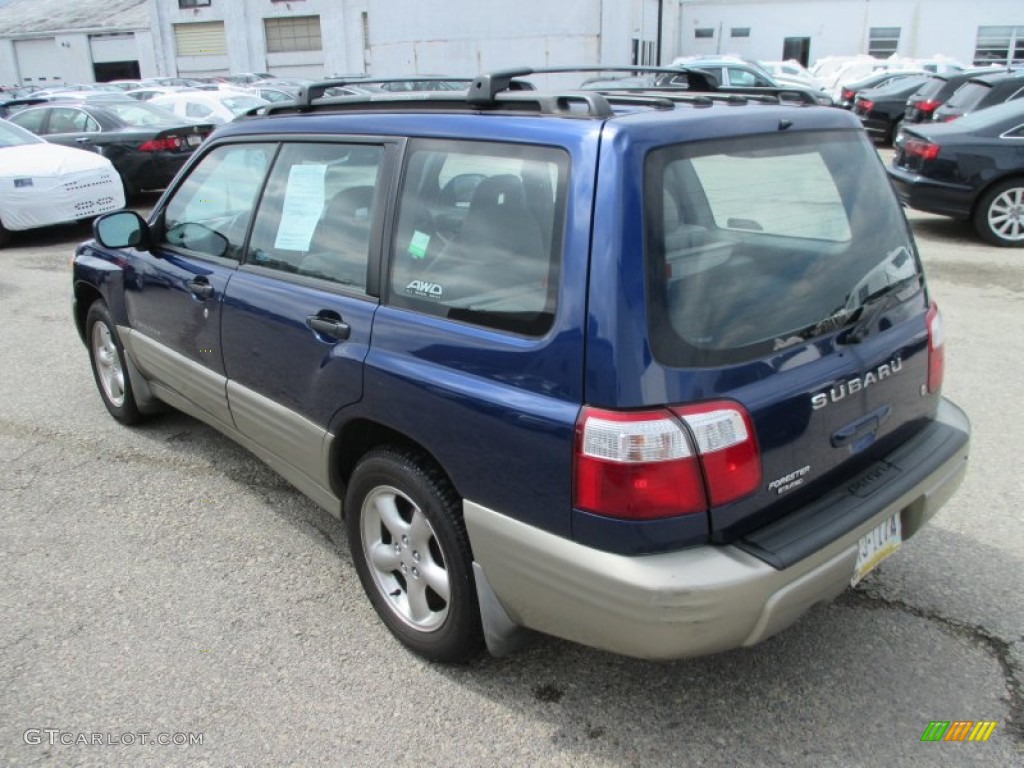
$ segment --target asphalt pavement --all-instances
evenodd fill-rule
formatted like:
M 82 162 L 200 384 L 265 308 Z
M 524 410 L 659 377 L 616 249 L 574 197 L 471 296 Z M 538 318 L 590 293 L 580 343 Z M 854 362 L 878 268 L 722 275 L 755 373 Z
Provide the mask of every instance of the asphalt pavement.
M 947 336 L 945 394 L 965 408 L 974 425 L 972 456 L 965 484 L 935 520 L 861 584 L 780 635 L 752 649 L 669 663 L 645 663 L 542 637 L 518 655 L 455 667 L 426 664 L 393 640 L 365 598 L 346 549 L 343 528 L 247 452 L 193 419 L 172 413 L 130 430 L 107 415 L 95 390 L 86 352 L 71 322 L 69 256 L 88 228 L 66 227 L 18 236 L 0 260 L 0 765 L 113 766 L 736 766 L 1024 765 L 1024 539 L 1019 452 L 1024 441 L 1020 386 L 1024 379 L 1024 251 L 982 245 L 968 225 L 911 212 L 933 295 L 943 311 Z M 930 721 L 996 721 L 985 743 L 921 742 Z

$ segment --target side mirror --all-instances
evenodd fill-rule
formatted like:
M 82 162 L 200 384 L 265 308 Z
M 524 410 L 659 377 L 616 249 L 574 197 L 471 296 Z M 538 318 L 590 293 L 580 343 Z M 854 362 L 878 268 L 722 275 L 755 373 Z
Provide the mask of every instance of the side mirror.
M 132 247 L 141 250 L 150 250 L 150 232 L 147 224 L 135 211 L 117 211 L 98 217 L 93 223 L 93 231 L 95 239 L 102 245 L 109 248 L 121 248 Z

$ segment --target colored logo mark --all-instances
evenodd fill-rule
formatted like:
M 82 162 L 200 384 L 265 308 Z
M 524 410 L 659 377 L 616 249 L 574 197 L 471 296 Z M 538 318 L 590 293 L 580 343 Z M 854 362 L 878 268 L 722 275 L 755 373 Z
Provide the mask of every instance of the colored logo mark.
M 921 742 L 955 741 L 959 742 L 968 741 L 984 742 L 988 740 L 997 725 L 997 721 L 931 721 L 924 731 L 921 737 Z

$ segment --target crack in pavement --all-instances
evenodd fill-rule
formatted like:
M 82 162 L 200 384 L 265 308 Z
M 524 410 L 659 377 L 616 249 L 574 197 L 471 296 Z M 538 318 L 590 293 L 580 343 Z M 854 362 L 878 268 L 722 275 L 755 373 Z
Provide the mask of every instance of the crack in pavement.
M 1009 699 L 1009 720 L 1006 724 L 1006 731 L 1019 746 L 1024 746 L 1024 682 L 1022 678 L 1024 672 L 1014 660 L 1014 643 L 1024 643 L 1024 636 L 1010 642 L 997 637 L 980 625 L 966 623 L 952 618 L 935 614 L 902 601 L 888 598 L 867 589 L 853 589 L 846 592 L 836 600 L 837 605 L 845 603 L 876 610 L 890 608 L 936 624 L 944 631 L 955 636 L 965 638 L 986 650 L 999 663 Z

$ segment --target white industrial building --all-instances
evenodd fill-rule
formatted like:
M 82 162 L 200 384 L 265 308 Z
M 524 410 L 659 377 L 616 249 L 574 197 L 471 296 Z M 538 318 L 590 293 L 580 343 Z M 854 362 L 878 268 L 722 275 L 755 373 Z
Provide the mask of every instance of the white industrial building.
M 656 63 L 691 54 L 737 54 L 760 59 L 798 58 L 809 64 L 824 56 L 865 53 L 922 58 L 940 54 L 968 63 L 976 60 L 1024 63 L 1024 0 L 665 0 L 522 0 L 502 4 L 463 0 L 0 0 L 0 84 L 112 79 L 110 72 L 134 63 L 140 75 L 212 75 L 233 72 L 258 72 L 315 78 L 338 73 L 468 73 L 516 65 Z
M 156 74 L 157 69 L 149 15 L 145 0 L 8 0 L 0 3 L 0 85 L 45 85 L 138 77 L 142 74 Z

